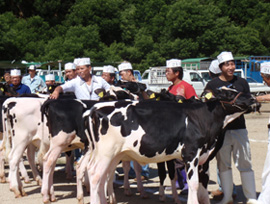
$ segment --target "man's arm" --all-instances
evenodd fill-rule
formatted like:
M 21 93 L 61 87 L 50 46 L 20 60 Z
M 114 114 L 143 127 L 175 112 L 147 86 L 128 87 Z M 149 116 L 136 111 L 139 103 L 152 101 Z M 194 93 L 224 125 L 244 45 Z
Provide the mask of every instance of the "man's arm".
M 61 86 L 57 86 L 59 87 L 56 87 L 54 91 L 50 96 L 51 99 L 56 99 L 60 96 L 58 95 L 63 92 L 63 90 Z
M 270 101 L 270 94 L 265 94 L 267 95 L 261 95 L 256 97 L 257 101 L 260 102 L 266 101 Z

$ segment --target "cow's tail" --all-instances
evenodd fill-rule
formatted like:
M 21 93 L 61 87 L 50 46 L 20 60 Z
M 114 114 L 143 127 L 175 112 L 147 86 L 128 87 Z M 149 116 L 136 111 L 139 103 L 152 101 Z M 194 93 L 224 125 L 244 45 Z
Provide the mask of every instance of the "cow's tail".
M 85 133 L 89 142 L 89 151 L 93 150 L 95 146 L 95 134 L 94 127 L 93 127 L 95 123 L 95 120 L 91 117 L 93 117 L 93 111 L 96 110 L 95 104 L 90 110 L 86 110 L 83 114 L 83 120 L 85 125 L 86 123 L 85 127 L 86 125 Z
M 12 144 L 11 137 L 12 131 L 13 133 L 12 124 L 12 117 L 10 113 L 9 102 L 9 100 L 6 100 L 2 106 L 2 114 L 3 132 L 3 138 L 2 142 L 0 146 L 1 155 L 1 159 L 8 161 L 8 156 L 11 150 Z
M 41 112 L 41 128 L 42 132 L 40 146 L 39 150 L 37 154 L 37 161 L 40 165 L 42 168 L 43 163 L 43 159 L 49 148 L 49 147 L 46 142 L 48 139 L 49 134 L 48 136 L 47 133 L 49 132 L 45 131 L 47 121 L 48 115 L 48 111 L 50 102 L 52 101 L 51 99 L 47 99 L 41 106 L 40 110 Z M 46 118 L 44 118 L 45 115 Z M 46 132 L 46 135 L 45 133 Z

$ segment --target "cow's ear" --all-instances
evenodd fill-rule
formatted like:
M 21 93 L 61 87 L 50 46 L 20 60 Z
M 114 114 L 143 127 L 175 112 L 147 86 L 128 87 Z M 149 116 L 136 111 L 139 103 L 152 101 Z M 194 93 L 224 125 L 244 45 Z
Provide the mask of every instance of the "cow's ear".
M 210 90 L 206 90 L 202 93 L 201 97 L 203 101 L 208 101 L 215 98 L 215 97 L 212 91 Z
M 101 88 L 97 89 L 94 91 L 100 98 L 103 98 L 106 94 L 106 93 L 105 89 Z

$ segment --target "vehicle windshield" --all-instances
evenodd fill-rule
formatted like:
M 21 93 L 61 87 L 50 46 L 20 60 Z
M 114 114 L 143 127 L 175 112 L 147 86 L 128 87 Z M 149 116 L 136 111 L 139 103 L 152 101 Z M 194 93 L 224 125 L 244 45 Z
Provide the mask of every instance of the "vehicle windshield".
M 207 82 L 211 80 L 211 78 L 208 72 L 201 72 L 202 78 Z
M 256 80 L 250 77 L 246 77 L 248 78 L 246 79 L 248 83 L 258 83 Z

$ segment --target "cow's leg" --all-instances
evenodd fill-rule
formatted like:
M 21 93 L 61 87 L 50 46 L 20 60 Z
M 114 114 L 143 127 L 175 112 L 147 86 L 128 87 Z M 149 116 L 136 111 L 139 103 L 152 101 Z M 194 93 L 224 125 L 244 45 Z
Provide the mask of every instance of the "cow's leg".
M 25 183 L 30 183 L 30 179 L 24 164 L 23 162 L 23 158 L 21 158 L 19 162 L 19 169 L 22 177 Z
M 134 170 L 136 174 L 137 182 L 137 188 L 139 193 L 140 191 L 140 196 L 143 198 L 148 198 L 148 197 L 144 190 L 141 178 L 141 174 L 142 168 L 140 164 L 136 161 L 133 161 L 134 169 Z
M 73 176 L 72 175 L 72 169 L 73 171 L 72 165 L 74 161 L 74 153 L 73 155 L 72 151 L 67 152 L 65 153 L 66 161 L 65 169 L 66 173 L 66 179 L 68 180 L 72 180 Z
M 24 151 L 26 147 L 26 145 L 22 145 L 13 145 L 13 147 L 9 155 L 9 165 L 10 171 L 9 169 L 9 174 L 10 190 L 14 192 L 16 198 L 26 195 L 21 181 L 19 175 L 19 163 L 22 157 Z
M 84 203 L 83 188 L 83 180 L 85 176 L 86 174 L 87 176 L 87 166 L 89 162 L 91 156 L 91 152 L 89 151 L 87 151 L 86 154 L 81 157 L 76 166 L 76 171 L 77 189 L 77 196 L 78 202 L 79 204 L 83 204 Z M 84 182 L 87 183 L 88 183 L 88 188 L 90 188 L 90 181 L 88 180 Z
M 115 171 L 115 169 L 111 169 L 111 168 L 107 171 L 109 171 L 108 174 L 107 188 L 108 198 L 109 204 L 117 204 L 117 203 L 113 187 L 113 183 Z
M 131 196 L 132 194 L 130 189 L 129 178 L 130 162 L 131 161 L 123 161 L 122 163 L 124 174 L 124 194 L 127 196 Z
M 27 150 L 27 155 L 29 164 L 33 173 L 34 180 L 37 182 L 37 185 L 42 186 L 42 181 L 41 176 L 40 176 L 38 171 L 37 170 L 35 163 L 35 146 L 33 144 L 29 144 Z
M 52 148 L 47 152 L 44 158 L 43 167 L 43 179 L 41 192 L 43 196 L 43 202 L 45 203 L 49 203 L 51 200 L 52 202 L 56 201 L 55 194 L 54 196 L 53 180 L 54 168 L 55 170 L 56 162 L 57 160 L 62 151 L 62 148 L 57 146 L 53 147 L 51 146 Z
M 159 162 L 161 163 L 157 163 L 158 170 L 158 174 L 160 182 L 159 191 L 159 200 L 163 202 L 165 201 L 166 197 L 164 191 L 164 181 L 166 178 L 166 173 L 165 162 Z
M 3 148 L 2 150 L 0 146 L 0 183 L 6 183 L 5 170 L 4 171 L 5 165 L 5 152 Z
M 91 196 L 91 202 L 89 203 L 102 204 L 107 204 L 107 201 L 105 195 L 105 191 L 104 189 L 106 180 L 108 180 L 108 176 L 113 169 L 114 172 L 117 166 L 123 155 L 118 155 L 113 159 L 106 157 L 106 156 L 93 159 L 95 160 L 94 162 L 90 162 L 89 169 L 90 174 L 91 174 L 90 178 L 91 188 L 91 195 L 95 195 L 96 196 Z
M 169 177 L 171 181 L 172 191 L 172 193 L 175 203 L 180 204 L 181 202 L 178 197 L 176 186 L 177 174 L 176 175 L 174 160 L 170 160 L 166 162 L 168 171 L 169 173 Z
M 187 176 L 187 180 L 189 189 L 188 194 L 188 204 L 199 204 L 197 195 L 199 187 L 199 180 L 198 169 L 199 153 L 201 152 L 197 152 L 197 157 L 196 157 L 190 162 L 188 162 L 186 166 L 188 166 L 186 169 Z
M 199 184 L 198 195 L 198 199 L 200 203 L 206 204 L 210 204 L 210 201 L 207 189 L 207 187 L 209 180 L 209 161 L 206 162 L 206 163 L 199 167 L 203 167 L 199 170 L 199 179 L 200 183 Z

